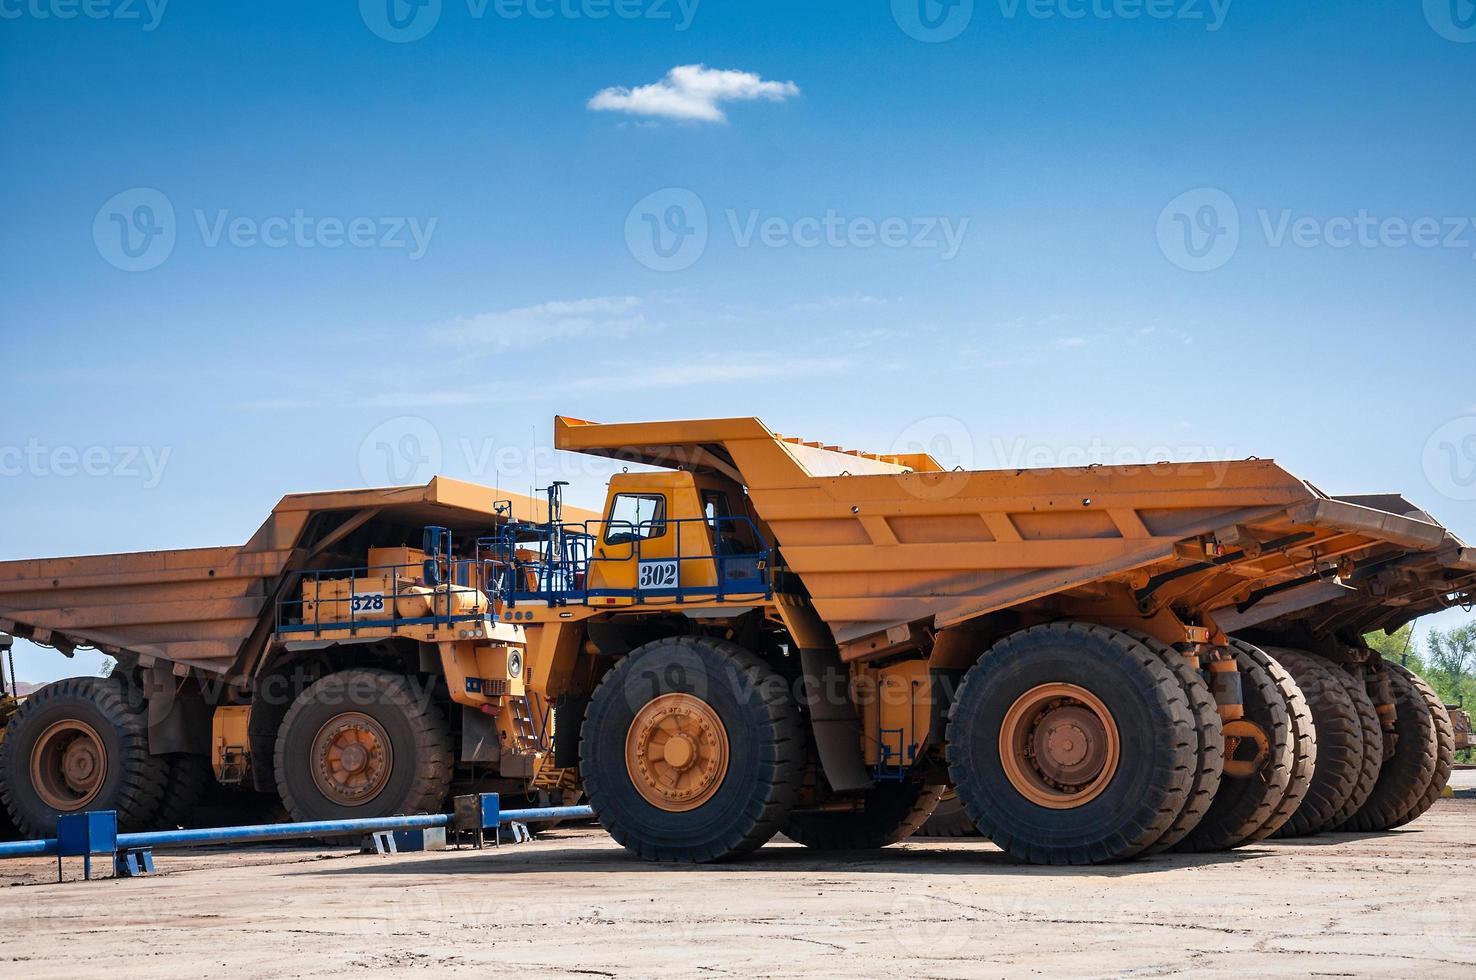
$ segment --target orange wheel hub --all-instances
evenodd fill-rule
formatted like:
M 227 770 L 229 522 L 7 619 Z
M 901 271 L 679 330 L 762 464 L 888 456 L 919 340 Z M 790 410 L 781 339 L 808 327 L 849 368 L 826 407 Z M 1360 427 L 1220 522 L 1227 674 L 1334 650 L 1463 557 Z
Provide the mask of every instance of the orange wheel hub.
M 658 697 L 645 705 L 633 720 L 626 738 L 625 755 L 628 773 L 635 788 L 648 803 L 668 812 L 683 812 L 697 808 L 712 798 L 721 786 L 727 773 L 729 758 L 728 735 L 722 721 L 709 705 L 692 695 L 674 693 Z
M 1120 738 L 1113 717 L 1101 699 L 1084 688 L 1072 684 L 1054 683 L 1035 687 L 1018 698 L 1005 715 L 999 737 L 999 751 L 1005 774 L 1015 789 L 1033 803 L 1056 810 L 1079 807 L 1096 798 L 1112 780 L 1120 757 Z
M 389 736 L 376 720 L 361 712 L 348 712 L 331 718 L 314 737 L 312 749 L 314 783 L 324 796 L 341 805 L 356 806 L 369 802 L 382 791 L 392 770 L 393 754 Z
M 35 742 L 30 755 L 30 771 L 32 784 L 43 802 L 51 809 L 64 812 L 82 809 L 96 797 L 107 775 L 108 758 L 100 737 L 92 726 L 76 719 L 64 719 L 49 726 Z

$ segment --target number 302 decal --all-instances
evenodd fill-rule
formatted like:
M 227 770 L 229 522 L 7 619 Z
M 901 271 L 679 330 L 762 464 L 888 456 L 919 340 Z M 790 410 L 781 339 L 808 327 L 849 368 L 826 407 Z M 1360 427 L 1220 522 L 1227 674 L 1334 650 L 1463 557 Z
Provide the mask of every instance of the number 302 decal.
M 678 562 L 674 560 L 662 560 L 660 561 L 643 561 L 639 562 L 638 588 L 642 589 L 663 588 L 677 588 L 679 579 L 678 568 Z

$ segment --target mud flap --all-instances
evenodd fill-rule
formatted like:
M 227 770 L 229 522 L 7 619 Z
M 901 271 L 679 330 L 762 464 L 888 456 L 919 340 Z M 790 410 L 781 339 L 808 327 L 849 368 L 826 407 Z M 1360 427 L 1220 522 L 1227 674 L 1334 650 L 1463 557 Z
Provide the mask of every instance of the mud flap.
M 861 751 L 861 730 L 860 721 L 849 695 L 849 671 L 841 661 L 836 647 L 802 648 L 800 654 L 804 682 L 805 702 L 811 723 L 813 742 L 827 781 L 833 791 L 838 793 L 871 789 L 874 784 L 865 767 Z

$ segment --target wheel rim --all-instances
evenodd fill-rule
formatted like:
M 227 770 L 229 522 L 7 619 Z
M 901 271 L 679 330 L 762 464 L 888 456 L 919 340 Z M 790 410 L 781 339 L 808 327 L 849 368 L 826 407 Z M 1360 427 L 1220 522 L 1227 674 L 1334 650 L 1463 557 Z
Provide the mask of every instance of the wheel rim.
M 1270 739 L 1260 726 L 1246 719 L 1240 719 L 1223 724 L 1223 732 L 1225 741 L 1223 771 L 1225 776 L 1235 778 L 1248 778 L 1259 772 L 1270 755 Z
M 628 773 L 635 788 L 647 802 L 667 812 L 683 812 L 697 808 L 709 800 L 722 785 L 728 769 L 729 743 L 725 727 L 712 707 L 692 695 L 676 693 L 661 696 L 646 704 L 633 719 L 626 738 L 625 755 Z
M 99 734 L 92 726 L 76 719 L 67 719 L 51 724 L 38 738 L 31 751 L 30 766 L 32 784 L 45 805 L 57 811 L 74 811 L 84 807 L 97 797 L 107 776 L 108 759 Z
M 1103 792 L 1115 773 L 1120 755 L 1120 738 L 1113 717 L 1101 699 L 1084 688 L 1072 684 L 1054 683 L 1035 687 L 1018 698 L 1006 714 L 999 736 L 1000 756 L 1006 776 L 1017 791 L 1034 804 L 1053 809 L 1068 809 L 1085 805 Z
M 336 715 L 320 729 L 313 741 L 313 776 L 316 787 L 329 799 L 345 806 L 363 805 L 378 796 L 388 781 L 393 765 L 393 753 L 389 737 L 378 721 L 359 711 Z

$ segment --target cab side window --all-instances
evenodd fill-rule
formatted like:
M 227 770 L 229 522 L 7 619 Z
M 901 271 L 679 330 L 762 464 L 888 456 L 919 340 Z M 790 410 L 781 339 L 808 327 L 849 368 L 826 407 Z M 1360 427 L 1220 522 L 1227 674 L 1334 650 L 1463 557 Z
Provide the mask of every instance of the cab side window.
M 618 494 L 612 503 L 604 537 L 605 544 L 617 544 L 660 537 L 666 532 L 666 504 L 664 494 Z

